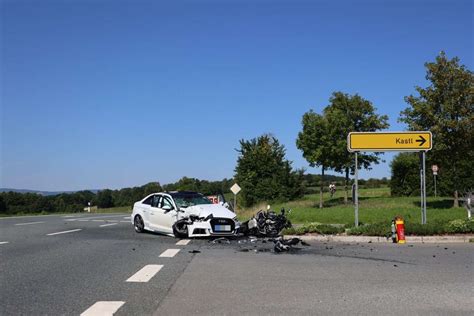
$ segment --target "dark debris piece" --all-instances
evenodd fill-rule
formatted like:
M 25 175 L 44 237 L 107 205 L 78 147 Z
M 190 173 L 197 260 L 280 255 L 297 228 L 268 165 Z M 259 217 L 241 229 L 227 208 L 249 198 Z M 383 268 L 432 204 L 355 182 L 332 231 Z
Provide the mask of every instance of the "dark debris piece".
M 299 238 L 293 238 L 286 240 L 282 237 L 274 239 L 273 238 L 274 246 L 274 251 L 277 253 L 283 252 L 287 252 L 291 250 L 300 250 L 300 248 L 295 248 L 293 247 L 297 245 L 300 243 L 305 246 L 309 244 L 305 243 L 303 243 L 303 241 Z
M 193 251 L 188 251 L 189 253 L 193 253 L 193 254 L 197 253 L 201 253 L 201 251 L 197 250 L 191 250 Z
M 222 244 L 220 243 L 230 244 L 230 240 L 229 239 L 224 237 L 222 237 L 212 240 L 210 240 L 210 242 L 215 244 L 216 243 Z

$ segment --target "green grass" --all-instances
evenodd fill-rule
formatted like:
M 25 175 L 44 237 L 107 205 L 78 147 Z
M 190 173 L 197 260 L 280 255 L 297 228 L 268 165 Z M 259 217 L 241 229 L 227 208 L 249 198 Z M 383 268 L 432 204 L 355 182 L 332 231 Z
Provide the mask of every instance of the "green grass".
M 350 191 L 349 194 L 349 204 L 345 205 L 343 199 L 344 195 L 344 191 L 338 190 L 332 199 L 328 193 L 324 193 L 324 208 L 319 209 L 319 194 L 306 195 L 302 199 L 285 203 L 276 203 L 271 205 L 272 209 L 279 211 L 283 206 L 286 209 L 293 209 L 288 218 L 295 224 L 308 224 L 313 223 L 336 224 L 353 225 L 354 221 L 354 207 L 350 200 Z M 359 193 L 359 222 L 366 224 L 370 223 L 389 222 L 396 216 L 402 216 L 407 222 L 416 223 L 421 223 L 421 214 L 419 197 L 391 197 L 389 188 L 375 188 L 371 189 L 362 189 Z M 437 197 L 439 198 L 427 197 L 427 222 L 448 222 L 455 219 L 463 219 L 468 216 L 464 208 L 452 208 L 453 201 L 449 198 Z M 259 209 L 264 209 L 267 203 L 263 203 L 255 207 L 238 212 L 239 219 L 245 220 L 252 216 Z

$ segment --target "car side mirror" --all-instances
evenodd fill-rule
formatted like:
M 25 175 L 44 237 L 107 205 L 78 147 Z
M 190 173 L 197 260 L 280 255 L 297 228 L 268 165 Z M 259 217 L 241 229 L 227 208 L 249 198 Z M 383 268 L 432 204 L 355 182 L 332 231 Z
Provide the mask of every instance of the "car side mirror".
M 172 209 L 173 211 L 173 207 L 168 205 L 163 206 L 162 208 L 165 212 L 166 213 L 170 212 Z

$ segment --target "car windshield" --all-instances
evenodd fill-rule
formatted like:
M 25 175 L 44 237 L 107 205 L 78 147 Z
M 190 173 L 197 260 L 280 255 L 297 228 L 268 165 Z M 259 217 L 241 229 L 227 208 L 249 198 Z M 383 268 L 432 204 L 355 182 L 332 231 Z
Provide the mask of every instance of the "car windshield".
M 175 202 L 179 208 L 186 208 L 190 206 L 206 204 L 213 204 L 210 200 L 203 196 L 199 194 L 181 194 L 177 193 L 179 194 L 171 194 Z

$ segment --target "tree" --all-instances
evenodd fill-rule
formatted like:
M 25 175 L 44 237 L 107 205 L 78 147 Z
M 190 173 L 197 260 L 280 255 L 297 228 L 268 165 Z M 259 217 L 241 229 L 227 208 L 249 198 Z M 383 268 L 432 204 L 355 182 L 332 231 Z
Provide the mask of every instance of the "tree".
M 102 190 L 97 193 L 97 206 L 100 208 L 108 208 L 114 206 L 113 204 L 112 191 L 108 189 L 104 189 L 106 190 Z
M 348 204 L 348 189 L 349 173 L 355 171 L 354 158 L 353 154 L 347 150 L 347 137 L 350 132 L 373 132 L 384 129 L 389 128 L 388 116 L 376 114 L 376 109 L 371 102 L 363 98 L 357 94 L 351 95 L 340 92 L 334 92 L 330 99 L 330 104 L 324 110 L 324 115 L 327 119 L 329 126 L 331 127 L 329 131 L 332 142 L 330 158 L 330 164 L 335 171 L 345 173 L 345 193 L 344 202 Z M 377 156 L 381 153 L 358 153 L 358 165 L 365 169 L 370 169 L 370 165 L 374 163 L 378 165 L 380 158 Z
M 162 191 L 163 190 L 159 182 L 150 182 L 143 186 L 144 192 L 144 196 L 146 196 L 153 193 L 157 193 Z
M 418 195 L 420 192 L 420 183 L 419 160 L 417 153 L 399 153 L 392 161 L 390 165 L 391 169 L 391 173 L 390 188 L 392 196 L 407 196 Z
M 323 208 L 323 197 L 324 171 L 331 165 L 331 161 L 329 158 L 333 144 L 330 134 L 329 127 L 326 117 L 316 113 L 312 109 L 310 111 L 304 114 L 302 120 L 302 130 L 298 135 L 296 142 L 297 148 L 303 151 L 303 156 L 308 162 L 311 167 L 321 167 L 322 171 L 320 185 L 320 198 L 319 207 Z
M 474 157 L 474 79 L 472 71 L 459 64 L 459 58 L 448 59 L 445 53 L 441 52 L 436 58 L 435 62 L 425 63 L 426 72 L 426 80 L 430 82 L 428 87 L 424 88 L 416 86 L 417 95 L 410 95 L 404 98 L 410 106 L 400 113 L 399 121 L 406 123 L 410 130 L 430 130 L 433 135 L 433 148 L 428 154 L 428 162 L 439 165 L 449 177 L 448 181 L 453 184 L 452 191 L 454 198 L 454 207 L 458 207 L 458 191 L 467 188 L 472 185 L 472 164 Z
M 235 170 L 235 180 L 243 190 L 239 196 L 243 206 L 249 206 L 261 201 L 282 200 L 288 200 L 302 196 L 304 189 L 302 185 L 302 171 L 296 172 L 291 169 L 291 162 L 285 159 L 285 149 L 274 136 L 267 135 L 262 136 L 249 140 L 240 140 L 239 156 Z
M 0 196 L 0 214 L 6 214 L 7 212 L 7 206 L 3 198 L 3 196 Z

